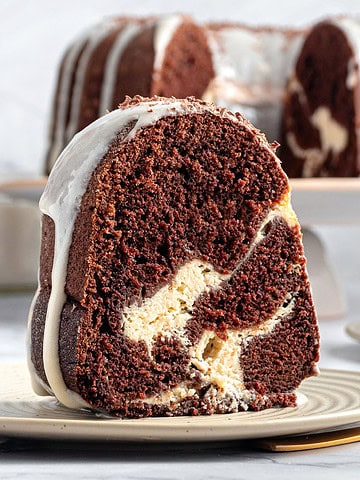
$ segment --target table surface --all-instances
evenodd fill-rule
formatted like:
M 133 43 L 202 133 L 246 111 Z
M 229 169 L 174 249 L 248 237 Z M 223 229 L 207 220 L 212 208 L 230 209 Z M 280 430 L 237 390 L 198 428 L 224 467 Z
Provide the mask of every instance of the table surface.
M 253 450 L 244 442 L 212 443 L 201 443 L 189 445 L 175 444 L 147 445 L 143 444 L 73 443 L 56 441 L 12 440 L 1 439 L 0 444 L 0 476 L 2 480 L 11 478 L 36 479 L 56 478 L 68 474 L 77 478 L 132 479 L 175 479 L 190 478 L 203 479 L 257 478 L 276 479 L 290 475 L 292 479 L 315 478 L 337 479 L 346 472 L 347 480 L 359 478 L 360 460 L 360 443 L 304 452 L 282 453 L 272 453 Z M 360 237 L 360 227 L 319 227 L 316 232 L 323 241 L 343 288 L 347 302 L 347 312 L 345 318 L 320 319 L 321 341 L 321 356 L 320 367 L 356 370 L 360 369 L 360 344 L 346 335 L 345 327 L 348 323 L 358 321 L 360 308 L 360 258 L 358 252 Z M 0 363 L 25 362 L 25 334 L 27 314 L 32 295 L 28 293 L 1 293 L 0 298 Z

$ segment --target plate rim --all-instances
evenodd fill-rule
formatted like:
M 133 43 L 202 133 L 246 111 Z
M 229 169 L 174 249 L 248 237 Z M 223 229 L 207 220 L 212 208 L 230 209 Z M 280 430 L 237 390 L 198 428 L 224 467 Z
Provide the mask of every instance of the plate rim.
M 0 410 L 0 426 L 2 435 L 7 437 L 67 440 L 100 441 L 105 439 L 110 441 L 153 442 L 203 442 L 245 440 L 278 436 L 302 434 L 325 429 L 338 427 L 360 422 L 360 406 L 350 411 L 334 412 L 330 414 L 301 415 L 301 404 L 299 408 L 299 415 L 290 417 L 265 419 L 260 435 L 251 429 L 251 419 L 244 422 L 236 421 L 242 416 L 247 415 L 256 416 L 257 412 L 245 412 L 198 417 L 161 417 L 141 419 L 119 419 L 100 417 L 94 414 L 94 418 L 77 419 L 52 417 L 46 418 L 28 418 L 12 416 L 4 416 Z M 319 376 L 344 375 L 360 380 L 360 372 L 355 370 L 347 370 L 322 368 Z M 56 398 L 43 396 L 44 402 L 52 401 L 57 404 Z M 0 364 L 1 368 L 15 368 L 14 364 Z M 16 368 L 20 369 L 24 372 L 26 368 L 25 364 L 18 364 Z M 316 382 L 316 377 L 311 377 L 304 382 Z M 225 421 L 218 424 L 210 419 L 220 419 Z M 303 383 L 298 390 L 302 393 L 305 389 Z M 276 409 L 261 411 L 276 413 Z M 279 413 L 287 409 L 280 408 Z M 169 427 L 169 420 L 173 423 Z M 0 395 L 0 407 L 2 401 Z

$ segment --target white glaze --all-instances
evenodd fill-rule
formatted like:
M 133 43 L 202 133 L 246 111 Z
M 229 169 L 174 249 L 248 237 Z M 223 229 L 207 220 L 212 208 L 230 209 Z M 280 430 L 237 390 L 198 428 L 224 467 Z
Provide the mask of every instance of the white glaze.
M 247 88 L 249 92 L 253 92 L 255 99 L 259 98 L 263 101 L 267 100 L 272 102 L 271 96 L 275 93 L 277 100 L 281 97 L 283 89 L 291 71 L 295 57 L 299 50 L 302 40 L 302 33 L 290 35 L 285 31 L 279 30 L 254 30 L 241 26 L 229 26 L 210 32 L 210 44 L 213 54 L 216 77 L 227 80 L 232 80 L 242 88 Z
M 119 23 L 115 18 L 106 20 L 91 28 L 87 32 L 74 42 L 64 63 L 62 76 L 59 87 L 59 99 L 57 103 L 58 107 L 56 113 L 54 138 L 50 146 L 48 160 L 50 168 L 52 168 L 58 156 L 64 147 L 72 138 L 78 129 L 78 122 L 86 72 L 89 62 L 92 53 L 111 30 L 119 27 Z M 112 107 L 118 65 L 124 51 L 134 37 L 144 29 L 154 25 L 155 29 L 154 38 L 154 60 L 153 75 L 155 80 L 161 69 L 165 56 L 166 50 L 174 34 L 183 21 L 183 16 L 179 15 L 162 16 L 156 20 L 150 19 L 146 22 L 133 21 L 129 20 L 128 23 L 123 23 L 121 28 L 108 56 L 105 67 L 104 79 L 101 88 L 98 115 L 102 115 Z M 81 55 L 75 77 L 75 82 L 71 99 L 70 94 L 71 79 L 75 68 L 75 62 L 81 50 L 86 46 Z M 66 126 L 66 113 L 70 101 L 70 120 Z
M 165 56 L 166 50 L 174 35 L 176 31 L 182 23 L 183 19 L 182 15 L 172 15 L 163 17 L 156 22 L 156 27 L 154 37 L 154 52 L 155 54 L 154 58 L 153 75 L 154 79 L 156 79 L 162 67 Z
M 123 53 L 126 48 L 136 35 L 140 32 L 141 24 L 129 22 L 120 31 L 115 42 L 110 51 L 106 62 L 104 75 L 101 92 L 98 112 L 99 116 L 104 114 L 112 108 L 117 70 L 118 65 L 121 60 Z
M 106 64 L 104 79 L 102 86 L 99 115 L 103 115 L 112 106 L 116 77 L 117 66 L 121 60 L 121 57 L 125 49 L 137 34 L 139 34 L 144 28 L 155 27 L 153 46 L 154 46 L 154 56 L 153 75 L 155 79 L 157 74 L 161 70 L 167 48 L 172 39 L 174 34 L 183 21 L 183 17 L 180 15 L 162 16 L 155 21 L 151 20 L 142 23 L 129 21 L 119 33 L 118 37 L 109 54 Z
M 74 68 L 75 62 L 88 37 L 89 33 L 87 33 L 74 43 L 64 61 L 63 68 L 63 73 L 59 85 L 59 97 L 56 101 L 57 107 L 54 107 L 56 114 L 55 118 L 51 121 L 54 122 L 54 138 L 50 146 L 48 162 L 51 167 L 52 167 L 63 148 L 66 141 L 65 135 L 66 119 L 67 110 L 70 100 L 70 93 L 71 79 Z

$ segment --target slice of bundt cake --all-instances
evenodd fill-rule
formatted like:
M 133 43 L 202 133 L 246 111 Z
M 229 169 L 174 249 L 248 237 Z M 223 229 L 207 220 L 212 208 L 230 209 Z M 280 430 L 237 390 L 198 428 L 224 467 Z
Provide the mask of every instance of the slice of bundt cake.
M 116 110 L 97 120 L 74 137 L 55 164 L 40 203 L 43 215 L 40 284 L 30 315 L 30 368 L 37 393 L 52 393 L 65 405 L 75 408 L 86 407 L 123 417 L 139 417 L 155 415 L 189 415 L 257 410 L 275 406 L 292 406 L 296 404 L 296 389 L 304 378 L 315 374 L 319 351 L 318 329 L 307 275 L 299 225 L 290 205 L 289 183 L 272 148 L 258 131 L 240 115 L 191 98 L 185 100 L 135 97 L 127 100 Z
M 295 70 L 288 85 L 284 106 L 281 157 L 285 171 L 292 177 L 335 177 L 358 176 L 360 172 L 360 141 L 359 126 L 360 92 L 359 75 L 360 19 L 353 19 L 345 17 L 339 17 L 320 22 L 314 26 L 307 36 L 296 63 Z
M 212 59 L 203 28 L 195 24 L 190 17 L 182 15 L 167 15 L 169 16 L 140 18 L 109 18 L 92 27 L 75 41 L 67 50 L 61 63 L 53 107 L 46 167 L 48 173 L 59 154 L 76 132 L 80 130 L 110 110 L 114 109 L 128 95 L 132 96 L 138 94 L 146 96 L 157 95 L 183 97 L 190 95 L 201 97 L 213 75 Z

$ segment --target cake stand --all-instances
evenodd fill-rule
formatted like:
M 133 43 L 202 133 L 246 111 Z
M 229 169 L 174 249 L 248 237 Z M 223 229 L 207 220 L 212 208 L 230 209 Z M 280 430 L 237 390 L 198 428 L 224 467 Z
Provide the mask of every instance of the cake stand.
M 292 193 L 292 204 L 302 227 L 305 253 L 307 260 L 307 266 L 311 282 L 314 300 L 319 318 L 342 317 L 346 312 L 346 304 L 343 291 L 331 261 L 327 254 L 326 249 L 318 234 L 313 230 L 316 225 L 351 225 L 360 223 L 360 178 L 313 178 L 311 179 L 291 179 Z

